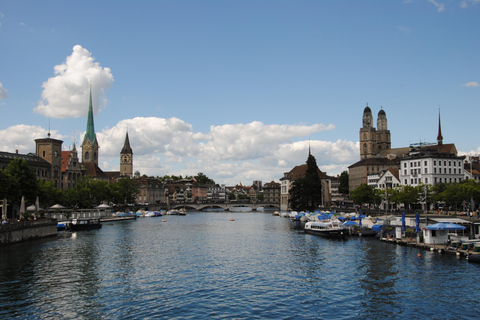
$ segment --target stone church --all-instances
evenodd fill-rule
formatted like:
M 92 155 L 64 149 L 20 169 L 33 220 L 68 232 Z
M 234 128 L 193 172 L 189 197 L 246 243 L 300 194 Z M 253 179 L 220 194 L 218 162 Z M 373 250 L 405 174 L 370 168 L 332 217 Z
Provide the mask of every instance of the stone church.
M 104 172 L 99 166 L 99 146 L 94 127 L 93 107 L 92 100 L 91 85 L 90 87 L 90 96 L 86 132 L 82 144 L 81 161 L 79 160 L 75 142 L 71 151 L 62 151 L 63 140 L 51 139 L 50 132 L 46 138 L 36 139 L 36 150 L 35 155 L 47 161 L 51 166 L 49 173 L 44 179 L 54 181 L 57 188 L 64 189 L 74 188 L 78 179 L 84 176 L 89 176 L 96 180 L 109 181 L 113 182 L 121 177 L 133 177 L 133 152 L 129 140 L 128 131 L 126 134 L 124 145 L 120 152 L 120 171 Z
M 363 159 L 372 158 L 380 154 L 385 153 L 385 151 L 391 149 L 391 139 L 390 132 L 388 129 L 386 114 L 382 106 L 377 117 L 377 128 L 374 127 L 372 112 L 370 108 L 367 104 L 363 114 L 363 125 L 360 131 L 360 158 Z

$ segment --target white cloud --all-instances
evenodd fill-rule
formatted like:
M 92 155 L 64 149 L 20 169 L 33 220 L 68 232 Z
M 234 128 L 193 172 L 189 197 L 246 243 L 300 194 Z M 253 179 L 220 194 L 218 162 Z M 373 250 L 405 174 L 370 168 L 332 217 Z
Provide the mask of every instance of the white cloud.
M 294 142 L 294 138 L 309 137 L 311 134 L 334 129 L 333 125 L 316 124 L 312 125 L 266 125 L 260 122 L 215 126 L 211 126 L 208 133 L 193 132 L 193 127 L 182 120 L 175 118 L 165 119 L 152 117 L 146 118 L 139 117 L 120 121 L 116 126 L 97 133 L 101 150 L 100 158 L 105 160 L 103 170 L 118 170 L 119 154 L 124 142 L 126 130 L 128 126 L 129 138 L 134 154 L 134 170 L 147 175 L 162 176 L 166 174 L 183 175 L 192 175 L 202 172 L 219 183 L 234 184 L 240 182 L 247 184 L 250 180 L 277 181 L 282 177 L 284 172 L 291 170 L 295 166 L 305 163 L 308 155 L 308 140 Z M 354 142 L 338 141 L 334 143 L 311 140 L 310 145 L 313 153 L 317 158 L 317 163 L 321 167 L 324 161 L 333 162 L 339 172 L 345 170 L 347 166 L 356 161 L 355 157 L 358 153 L 358 147 Z
M 445 10 L 445 4 L 441 3 L 436 2 L 438 1 L 432 0 L 427 0 L 431 3 L 437 7 L 438 12 L 441 12 Z
M 34 140 L 40 138 L 46 138 L 48 131 L 39 126 L 33 126 L 20 124 L 9 127 L 4 130 L 0 130 L 0 150 L 13 153 L 17 151 L 22 154 L 35 153 L 35 144 Z M 55 139 L 62 139 L 65 138 L 56 131 L 51 131 L 51 137 Z
M 465 83 L 464 86 L 469 87 L 480 87 L 480 84 L 477 82 L 467 82 L 469 83 Z
M 4 89 L 2 84 L 0 81 L 0 100 L 6 99 L 8 96 L 8 90 Z
M 480 2 L 480 0 L 465 0 L 460 2 L 460 7 L 464 9 L 471 7 L 473 5 L 479 4 Z
M 254 180 L 260 180 L 264 182 L 277 181 L 295 166 L 306 163 L 309 149 L 316 158 L 318 166 L 329 175 L 335 175 L 345 170 L 359 158 L 358 142 L 339 140 L 335 142 L 308 139 L 312 134 L 321 135 L 322 131 L 335 129 L 333 125 L 314 124 L 310 125 L 269 125 L 257 122 L 216 126 L 211 126 L 208 133 L 194 132 L 191 124 L 177 118 L 135 117 L 137 118 L 122 120 L 113 127 L 97 131 L 97 136 L 100 146 L 100 167 L 105 171 L 119 170 L 119 155 L 125 140 L 125 135 L 128 129 L 130 143 L 134 153 L 134 170 L 144 174 L 156 176 L 171 175 L 193 175 L 202 172 L 217 182 L 232 185 L 241 182 L 248 185 Z M 0 151 L 27 153 L 35 151 L 34 139 L 47 137 L 47 130 L 37 126 L 17 125 L 0 131 Z M 64 140 L 63 149 L 69 148 L 72 141 L 67 141 L 58 132 L 52 131 L 52 138 Z M 83 140 L 83 133 L 77 143 L 77 149 L 81 155 L 80 145 Z
M 109 68 L 102 68 L 100 64 L 92 57 L 90 52 L 79 45 L 73 47 L 73 53 L 65 59 L 67 60 L 62 64 L 54 66 L 54 72 L 55 76 L 48 79 L 42 86 L 43 87 L 42 98 L 34 111 L 43 115 L 56 118 L 81 117 L 85 117 L 88 111 L 89 99 L 89 84 L 92 83 L 92 97 L 94 112 L 97 113 L 106 105 L 107 101 L 105 97 L 106 93 L 114 80 L 113 76 Z
M 415 30 L 412 29 L 404 26 L 398 25 L 397 28 L 398 31 L 400 32 L 408 35 L 409 34 L 413 31 Z

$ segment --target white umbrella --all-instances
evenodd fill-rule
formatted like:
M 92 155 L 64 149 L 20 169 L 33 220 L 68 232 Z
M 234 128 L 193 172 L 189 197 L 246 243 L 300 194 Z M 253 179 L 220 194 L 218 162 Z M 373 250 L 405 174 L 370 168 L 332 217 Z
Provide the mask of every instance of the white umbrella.
M 40 207 L 39 206 L 39 198 L 37 195 L 35 205 L 35 219 L 36 219 L 39 212 Z
M 20 218 L 24 217 L 26 211 L 25 210 L 25 204 L 24 197 L 23 195 L 21 199 L 20 210 Z
M 35 211 L 35 206 L 33 205 L 31 205 L 26 208 L 27 212 L 31 212 Z
M 102 204 L 98 206 L 97 207 L 97 208 L 102 209 L 106 208 L 110 208 L 110 206 L 106 204 Z
M 2 220 L 6 220 L 7 218 L 7 200 L 6 197 L 3 201 L 2 210 Z
M 61 209 L 65 208 L 65 207 L 59 204 L 56 204 L 52 206 L 51 205 L 50 209 Z

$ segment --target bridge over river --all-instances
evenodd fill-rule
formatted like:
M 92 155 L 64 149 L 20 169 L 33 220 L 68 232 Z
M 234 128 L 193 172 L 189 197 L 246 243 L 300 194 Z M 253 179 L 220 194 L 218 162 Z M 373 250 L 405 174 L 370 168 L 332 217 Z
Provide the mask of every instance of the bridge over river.
M 170 205 L 170 209 L 179 209 L 184 208 L 187 210 L 201 211 L 205 209 L 222 209 L 226 211 L 235 211 L 236 208 L 251 208 L 253 212 L 261 208 L 264 209 L 275 210 L 279 210 L 279 205 L 272 204 L 256 203 L 204 203 L 200 204 L 190 203 L 183 203 L 181 204 L 174 204 Z M 154 206 L 156 207 L 149 206 L 150 210 L 162 209 L 166 209 L 166 206 Z

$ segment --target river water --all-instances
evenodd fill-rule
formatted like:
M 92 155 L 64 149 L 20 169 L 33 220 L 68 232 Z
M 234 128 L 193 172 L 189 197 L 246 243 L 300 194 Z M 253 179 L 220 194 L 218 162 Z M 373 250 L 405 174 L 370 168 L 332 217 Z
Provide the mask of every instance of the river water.
M 333 240 L 305 234 L 299 225 L 284 218 L 261 212 L 197 212 L 182 216 L 168 216 L 161 218 L 146 218 L 122 222 L 104 223 L 102 229 L 72 233 L 63 231 L 55 238 L 0 247 L 0 318 L 43 319 L 216 319 L 220 318 L 243 319 L 381 319 L 387 318 L 477 319 L 480 312 L 480 265 L 469 263 L 464 258 L 381 242 L 377 239 L 355 238 L 344 240 Z

